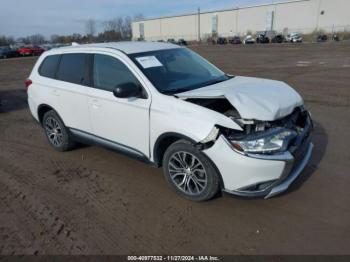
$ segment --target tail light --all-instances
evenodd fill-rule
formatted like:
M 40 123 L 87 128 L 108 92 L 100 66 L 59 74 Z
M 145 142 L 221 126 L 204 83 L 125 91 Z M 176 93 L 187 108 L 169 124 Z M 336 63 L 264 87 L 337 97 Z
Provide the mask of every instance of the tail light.
M 26 90 L 28 90 L 30 85 L 32 84 L 32 80 L 28 79 L 26 79 L 25 84 Z

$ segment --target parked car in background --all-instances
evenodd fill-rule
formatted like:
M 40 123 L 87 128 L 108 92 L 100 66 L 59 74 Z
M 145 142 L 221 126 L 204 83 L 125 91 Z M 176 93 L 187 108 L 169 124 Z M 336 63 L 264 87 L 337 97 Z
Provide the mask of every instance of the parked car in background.
M 217 43 L 217 39 L 214 37 L 208 37 L 207 40 L 207 44 L 211 44 L 215 45 Z
M 34 56 L 38 56 L 41 55 L 44 51 L 45 53 L 45 49 L 44 49 L 39 46 L 32 46 L 31 49 L 32 49 L 32 53 Z
M 17 51 L 18 55 L 22 56 L 26 56 L 33 55 L 33 53 L 31 47 L 20 47 Z
M 46 51 L 42 48 L 38 46 L 26 46 L 18 49 L 17 51 L 20 56 L 38 56 L 42 54 L 42 53 Z
M 332 39 L 337 42 L 341 41 L 340 40 L 339 36 L 337 34 L 333 34 Z
M 8 46 L 1 46 L 0 49 L 0 58 L 6 58 L 17 57 L 18 55 L 17 51 Z
M 175 39 L 171 38 L 166 41 L 169 43 L 176 44 L 176 43 Z
M 53 44 L 42 44 L 44 45 L 40 45 L 40 48 L 44 49 L 46 51 L 50 50 L 54 47 Z
M 103 146 L 121 152 L 158 167 L 163 167 L 165 178 L 172 188 L 184 197 L 194 201 L 204 201 L 212 198 L 221 190 L 237 196 L 270 198 L 285 191 L 296 180 L 311 158 L 313 147 L 310 136 L 314 125 L 300 95 L 286 83 L 272 80 L 228 75 L 191 50 L 174 44 L 146 42 L 119 42 L 66 47 L 47 51 L 38 60 L 26 82 L 29 107 L 33 116 L 41 125 L 49 143 L 58 151 L 72 150 L 76 141 Z
M 287 43 L 288 42 L 295 43 L 300 43 L 304 40 L 303 39 L 299 33 L 290 33 L 292 34 L 288 34 L 286 38 Z
M 256 38 L 256 42 L 259 43 L 265 44 L 266 43 L 270 43 L 270 41 L 269 37 L 266 36 L 266 34 L 258 34 Z
M 317 42 L 321 43 L 322 42 L 327 42 L 328 40 L 328 36 L 324 34 L 323 35 L 319 35 L 317 38 Z
M 243 43 L 246 44 L 254 44 L 255 42 L 254 38 L 252 37 L 254 36 L 248 35 L 244 38 L 244 39 Z
M 222 45 L 227 44 L 227 39 L 224 37 L 218 37 L 217 40 L 217 44 Z
M 271 42 L 274 43 L 281 43 L 285 42 L 285 37 L 281 34 L 279 34 L 273 37 Z
M 242 42 L 240 38 L 241 37 L 235 36 L 234 37 L 230 37 L 228 40 L 229 43 L 232 44 L 242 44 Z
M 186 46 L 187 44 L 187 42 L 183 39 L 179 39 L 178 41 L 178 45 Z

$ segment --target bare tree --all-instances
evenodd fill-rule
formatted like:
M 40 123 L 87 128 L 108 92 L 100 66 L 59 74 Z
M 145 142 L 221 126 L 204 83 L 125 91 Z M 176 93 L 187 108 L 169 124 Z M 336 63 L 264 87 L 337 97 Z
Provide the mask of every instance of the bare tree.
M 82 38 L 82 36 L 78 33 L 74 33 L 72 36 L 72 42 L 81 42 Z
M 0 36 L 0 46 L 5 45 L 9 45 L 14 43 L 14 41 L 13 37 Z
M 133 21 L 139 21 L 144 19 L 145 18 L 143 14 L 140 13 L 135 15 L 134 14 Z
M 124 18 L 123 27 L 123 31 L 122 29 L 123 33 L 124 39 L 128 39 L 127 40 L 131 39 L 132 32 L 132 28 L 131 23 L 132 25 L 132 20 L 130 16 L 128 16 Z
M 41 44 L 45 43 L 45 37 L 43 35 L 39 34 L 34 34 L 36 35 L 33 35 L 26 37 L 24 42 L 30 44 Z
M 50 39 L 51 43 L 58 43 L 59 39 L 59 35 L 55 34 L 51 35 Z
M 113 20 L 108 20 L 104 22 L 103 21 L 104 30 L 107 31 L 111 31 L 118 32 L 118 26 L 117 19 L 111 19 Z
M 117 17 L 113 19 L 105 21 L 102 24 L 104 28 L 104 32 L 99 34 L 98 37 L 100 42 L 104 37 L 105 37 L 107 41 L 111 40 L 130 40 L 132 35 L 132 21 L 138 20 L 139 19 L 143 19 L 144 16 L 142 14 L 138 14 L 132 18 L 129 16 L 123 17 Z
M 90 40 L 90 42 L 93 38 L 96 32 L 96 21 L 92 19 L 90 19 L 86 21 L 85 26 L 86 33 L 88 37 Z
M 124 38 L 123 31 L 123 19 L 122 17 L 118 17 L 114 20 L 116 20 L 117 32 L 120 32 L 122 40 Z

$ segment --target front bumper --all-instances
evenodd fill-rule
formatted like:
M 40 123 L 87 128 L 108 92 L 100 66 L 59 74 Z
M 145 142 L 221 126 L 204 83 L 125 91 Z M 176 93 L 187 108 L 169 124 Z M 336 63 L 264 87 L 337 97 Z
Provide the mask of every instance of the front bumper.
M 222 134 L 217 140 L 215 144 L 210 148 L 203 151 L 215 164 L 221 175 L 223 186 L 223 191 L 238 196 L 252 198 L 269 198 L 277 195 L 287 190 L 292 183 L 296 180 L 310 160 L 314 146 L 311 142 L 309 134 L 306 137 L 306 134 L 297 146 L 289 151 L 275 155 L 243 155 L 235 151 L 227 139 Z
M 313 150 L 314 146 L 313 143 L 309 143 L 304 157 L 293 169 L 289 175 L 284 179 L 282 179 L 269 190 L 269 192 L 265 197 L 265 199 L 270 198 L 283 192 L 287 190 L 292 183 L 296 180 L 303 170 L 309 161 L 311 157 Z

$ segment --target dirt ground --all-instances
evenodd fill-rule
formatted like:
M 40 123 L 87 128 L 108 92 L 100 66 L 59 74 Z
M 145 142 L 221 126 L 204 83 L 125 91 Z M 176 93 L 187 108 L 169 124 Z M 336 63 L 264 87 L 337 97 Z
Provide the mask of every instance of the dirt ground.
M 27 107 L 24 83 L 36 59 L 27 58 L 0 60 L 0 145 L 0 254 L 319 254 L 350 254 L 350 155 L 349 151 L 350 119 L 350 43 L 334 43 L 328 44 L 225 46 L 200 46 L 192 48 L 230 74 L 270 78 L 284 81 L 296 88 L 302 95 L 315 120 L 314 142 L 316 147 L 312 160 L 301 177 L 286 194 L 269 200 L 247 200 L 225 196 L 203 203 L 194 203 L 181 198 L 167 186 L 161 171 L 132 159 L 97 147 L 83 147 L 67 153 L 55 152 L 49 145 L 40 126 L 33 120 Z

